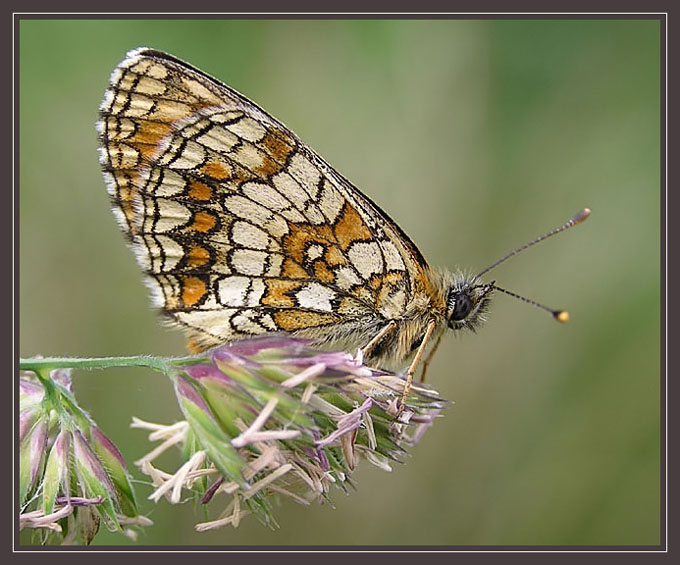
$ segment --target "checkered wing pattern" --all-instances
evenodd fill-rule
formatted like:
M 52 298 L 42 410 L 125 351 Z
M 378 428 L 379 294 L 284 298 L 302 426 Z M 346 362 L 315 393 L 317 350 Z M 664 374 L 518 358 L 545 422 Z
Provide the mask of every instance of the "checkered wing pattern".
M 391 219 L 284 126 L 253 103 L 224 84 L 168 54 L 147 48 L 130 52 L 113 73 L 100 113 L 100 156 L 117 217 L 147 275 L 155 304 L 189 332 L 191 348 L 198 351 L 233 339 L 270 332 L 285 331 L 330 341 L 339 337 L 373 333 L 385 322 L 403 315 L 411 299 L 425 291 L 427 264 L 417 248 Z

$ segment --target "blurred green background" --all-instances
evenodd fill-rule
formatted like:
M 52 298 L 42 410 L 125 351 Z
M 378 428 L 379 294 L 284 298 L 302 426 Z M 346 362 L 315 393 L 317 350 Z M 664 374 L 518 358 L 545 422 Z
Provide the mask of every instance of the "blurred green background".
M 283 502 L 276 514 L 282 528 L 272 532 L 246 518 L 239 528 L 199 534 L 191 529 L 202 513 L 191 503 L 176 507 L 148 502 L 149 486 L 138 484 L 142 510 L 155 521 L 138 543 L 219 545 L 348 544 L 488 545 L 507 544 L 658 544 L 660 540 L 659 419 L 660 275 L 659 22 L 648 21 L 119 21 L 22 21 L 20 27 L 20 355 L 74 355 L 183 354 L 185 341 L 179 331 L 164 329 L 149 306 L 138 268 L 111 214 L 98 164 L 95 120 L 110 72 L 130 48 L 147 46 L 169 51 L 228 83 L 280 119 L 381 206 L 403 227 L 434 265 L 478 271 L 510 249 L 561 223 L 585 205 L 593 209 L 592 218 L 580 227 L 513 259 L 492 272 L 499 284 L 572 314 L 571 324 L 559 325 L 544 313 L 503 295 L 496 297 L 489 323 L 476 335 L 449 336 L 442 344 L 427 379 L 455 403 L 412 451 L 410 461 L 387 474 L 364 461 L 356 473 L 358 493 L 333 492 L 334 507 Z M 169 424 L 179 417 L 169 383 L 161 376 L 138 368 L 75 374 L 77 396 L 131 463 L 150 449 L 143 432 L 128 428 L 132 415 Z M 103 532 L 95 543 L 125 544 L 127 539 Z

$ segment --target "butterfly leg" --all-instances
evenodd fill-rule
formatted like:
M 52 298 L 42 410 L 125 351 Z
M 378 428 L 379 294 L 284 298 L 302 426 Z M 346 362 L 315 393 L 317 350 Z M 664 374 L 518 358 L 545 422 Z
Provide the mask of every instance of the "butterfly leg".
M 396 323 L 392 321 L 380 330 L 376 336 L 371 339 L 368 344 L 361 349 L 364 358 L 368 357 L 372 351 L 383 338 L 393 332 L 396 328 Z
M 405 384 L 397 414 L 397 418 L 399 417 L 404 408 L 407 396 L 409 394 L 413 378 L 415 372 L 429 340 L 435 328 L 436 323 L 432 320 L 428 325 L 425 334 L 411 363 L 407 371 Z
M 440 335 L 431 351 L 430 352 L 423 362 L 423 368 L 421 373 L 420 382 L 423 383 L 425 382 L 425 378 L 428 367 L 442 340 L 442 336 Z

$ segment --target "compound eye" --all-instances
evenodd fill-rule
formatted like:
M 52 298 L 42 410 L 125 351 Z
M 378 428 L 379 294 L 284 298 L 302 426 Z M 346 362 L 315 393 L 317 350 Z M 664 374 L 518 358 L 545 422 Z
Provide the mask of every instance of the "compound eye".
M 465 319 L 473 308 L 473 303 L 469 296 L 465 293 L 461 292 L 457 292 L 452 297 L 453 310 L 450 316 L 450 320 L 455 321 L 461 321 Z

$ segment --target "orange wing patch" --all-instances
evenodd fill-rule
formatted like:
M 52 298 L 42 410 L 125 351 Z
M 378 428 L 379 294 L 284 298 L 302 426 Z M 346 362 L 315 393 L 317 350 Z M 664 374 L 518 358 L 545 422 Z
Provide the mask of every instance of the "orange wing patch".
M 297 262 L 290 258 L 286 258 L 283 263 L 281 270 L 281 276 L 292 279 L 305 279 L 309 277 L 309 273 Z
M 281 165 L 285 164 L 288 158 L 294 149 L 294 143 L 284 134 L 280 132 L 269 131 L 260 142 L 274 160 Z
M 159 145 L 172 131 L 172 126 L 168 124 L 148 121 L 144 121 L 133 137 L 129 139 L 130 143 L 137 148 L 145 159 L 150 159 L 156 155 L 159 150 Z
M 203 211 L 195 213 L 193 223 L 190 227 L 190 229 L 203 233 L 208 232 L 214 229 L 217 223 L 216 217 L 208 212 Z
M 372 240 L 373 236 L 357 211 L 347 203 L 344 204 L 341 215 L 334 225 L 334 229 L 335 237 L 342 250 L 345 251 L 355 242 L 365 240 Z
M 294 331 L 307 328 L 327 325 L 336 323 L 340 320 L 337 315 L 330 313 L 323 313 L 304 311 L 292 309 L 275 312 L 273 316 L 275 323 L 282 329 L 286 331 Z
M 211 160 L 201 167 L 200 172 L 203 174 L 216 180 L 224 180 L 229 179 L 232 173 L 231 169 L 225 164 L 219 161 Z
M 317 243 L 321 245 L 325 248 L 334 241 L 334 235 L 329 225 L 303 225 L 289 224 L 290 233 L 283 238 L 283 247 L 287 255 L 294 259 L 297 262 L 301 264 L 305 261 L 305 255 L 307 248 L 310 243 Z
M 313 263 L 315 277 L 319 280 L 326 283 L 334 283 L 336 278 L 334 273 L 329 269 L 327 264 L 324 261 L 318 260 Z
M 300 289 L 303 283 L 296 281 L 290 281 L 282 279 L 277 279 L 266 282 L 267 294 L 261 300 L 261 304 L 277 308 L 291 308 L 297 305 L 289 294 Z
M 183 306 L 188 307 L 194 306 L 200 302 L 207 293 L 207 285 L 202 279 L 194 276 L 183 277 L 181 284 L 182 284 L 182 293 L 181 295 Z
M 199 181 L 193 181 L 190 185 L 189 196 L 193 199 L 201 201 L 209 201 L 213 196 L 213 189 L 206 184 Z
M 186 255 L 187 259 L 187 265 L 190 269 L 202 267 L 206 266 L 210 260 L 210 253 L 206 248 L 195 245 L 191 247 Z

